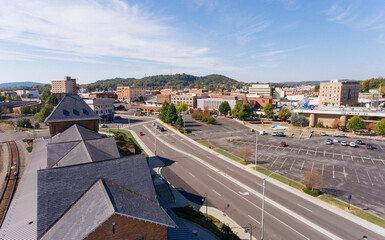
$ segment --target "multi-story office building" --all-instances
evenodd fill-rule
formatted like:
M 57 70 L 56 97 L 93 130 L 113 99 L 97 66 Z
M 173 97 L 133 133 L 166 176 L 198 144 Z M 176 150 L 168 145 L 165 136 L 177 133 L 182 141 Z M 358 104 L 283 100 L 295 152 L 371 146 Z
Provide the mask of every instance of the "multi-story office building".
M 93 98 L 91 99 L 84 99 L 84 101 L 101 119 L 101 122 L 108 122 L 113 120 L 114 116 L 114 103 L 115 99 L 111 98 Z
M 249 88 L 249 94 L 252 95 L 258 95 L 264 98 L 269 98 L 273 96 L 273 87 L 272 87 L 268 84 L 254 84 L 250 87 Z
M 145 87 L 140 87 L 134 86 L 128 87 L 130 86 L 118 86 L 117 89 L 117 95 L 119 100 L 122 101 L 127 102 L 131 102 L 138 101 L 140 98 L 141 96 L 145 101 L 146 91 Z
M 69 76 L 67 76 L 63 79 L 65 80 L 52 80 L 51 83 L 51 93 L 57 93 L 71 95 L 75 95 L 77 94 L 76 83 L 76 79 L 73 79 Z
M 321 82 L 320 84 L 319 105 L 335 104 L 336 105 L 347 105 L 352 103 L 358 101 L 359 91 L 359 82 L 350 82 L 338 80 L 332 80 L 329 82 Z
M 197 107 L 203 110 L 203 109 L 207 108 L 210 110 L 217 110 L 219 109 L 219 105 L 225 101 L 227 101 L 232 109 L 233 109 L 236 104 L 239 103 L 243 103 L 243 101 L 241 100 L 226 99 L 220 98 L 207 98 L 203 99 L 198 99 L 197 102 Z
M 171 98 L 171 103 L 173 103 L 175 105 L 179 105 L 181 103 L 185 103 L 189 106 L 188 107 L 196 108 L 197 106 L 197 97 L 194 93 L 194 95 L 190 94 L 185 94 L 183 95 L 172 95 Z

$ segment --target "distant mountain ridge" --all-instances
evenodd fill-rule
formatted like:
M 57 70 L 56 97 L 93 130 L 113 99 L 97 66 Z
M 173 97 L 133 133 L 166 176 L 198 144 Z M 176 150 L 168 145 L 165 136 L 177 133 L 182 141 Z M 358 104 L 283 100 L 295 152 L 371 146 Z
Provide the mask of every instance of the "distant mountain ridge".
M 292 82 L 294 81 L 290 82 L 283 82 L 277 84 L 297 85 L 317 85 L 321 83 L 322 82 L 330 82 L 330 80 L 321 80 L 317 81 L 308 81 Z M 344 81 L 353 82 L 357 81 L 359 82 L 363 80 L 359 80 L 343 79 L 338 79 Z
M 31 82 L 27 81 L 25 82 L 14 82 L 2 83 L 0 84 L 0 88 L 6 88 L 23 87 L 30 87 L 35 85 L 36 86 L 40 86 L 45 85 L 45 84 L 37 82 Z

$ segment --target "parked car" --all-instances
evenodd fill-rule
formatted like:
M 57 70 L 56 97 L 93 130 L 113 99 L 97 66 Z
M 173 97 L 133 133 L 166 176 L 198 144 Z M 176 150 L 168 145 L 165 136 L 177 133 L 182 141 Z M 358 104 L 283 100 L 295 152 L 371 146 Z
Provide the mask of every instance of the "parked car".
M 145 134 L 143 132 L 139 132 L 139 135 L 142 136 Z
M 275 131 L 273 131 L 272 136 L 277 136 L 277 132 Z
M 356 144 L 361 145 L 365 144 L 363 143 L 362 140 L 356 140 Z
M 335 138 L 333 140 L 334 143 L 339 143 L 339 140 Z
M 287 146 L 285 142 L 283 141 L 280 143 L 280 147 L 286 147 Z
M 356 142 L 350 142 L 349 145 L 351 147 L 356 147 L 358 146 L 354 143 Z
M 265 135 L 267 133 L 263 130 L 261 130 L 260 133 L 260 135 Z
M 156 126 L 156 123 L 154 122 L 152 122 L 152 126 Z
M 107 125 L 103 124 L 101 124 L 100 127 L 103 128 L 107 128 Z
M 166 131 L 164 127 L 161 127 L 161 131 Z
M 374 149 L 374 146 L 371 144 L 366 144 L 366 148 L 369 149 Z
M 278 132 L 276 135 L 279 137 L 284 137 L 285 136 L 283 132 Z
M 336 132 L 332 135 L 335 137 L 341 136 L 339 134 L 339 133 Z
M 346 135 L 342 133 L 341 132 L 340 137 L 344 137 L 342 138 L 346 137 Z
M 343 146 L 347 146 L 347 142 L 345 141 L 341 141 L 341 145 Z
M 249 129 L 249 132 L 254 132 L 256 130 L 252 129 Z
M 327 139 L 326 142 L 327 145 L 331 145 L 332 144 L 332 140 L 331 139 Z
M 122 119 L 122 117 L 120 116 L 115 116 L 115 119 Z
M 156 125 L 156 129 L 160 129 L 160 126 L 158 125 Z
M 328 135 L 324 132 L 320 132 L 322 133 L 319 135 L 323 136 L 327 136 Z

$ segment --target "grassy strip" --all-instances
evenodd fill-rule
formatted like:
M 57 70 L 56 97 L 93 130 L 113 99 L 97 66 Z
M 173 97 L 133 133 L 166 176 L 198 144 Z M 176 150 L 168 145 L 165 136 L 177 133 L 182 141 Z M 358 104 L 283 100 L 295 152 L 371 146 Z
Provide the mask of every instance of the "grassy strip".
M 301 190 L 304 188 L 304 185 L 301 184 L 295 181 L 278 174 L 273 173 L 271 176 L 271 178 L 273 178 L 279 181 L 296 189 Z M 264 168 L 257 166 L 256 171 L 257 171 L 265 175 L 268 175 L 272 172 Z
M 236 156 L 221 149 L 217 148 L 213 150 L 231 159 L 244 165 L 248 165 L 249 163 L 249 162 L 241 158 Z
M 243 159 L 225 151 L 221 149 L 217 148 L 213 145 L 212 145 L 206 140 L 197 140 L 197 142 L 211 149 L 212 149 L 218 153 L 219 153 L 231 159 L 244 165 L 248 165 L 249 163 L 249 162 Z
M 110 129 L 109 132 L 112 133 L 118 133 L 116 132 L 124 133 L 128 139 L 129 138 L 134 144 L 135 148 L 135 154 L 144 154 L 146 155 L 145 151 L 142 148 L 138 143 L 134 137 L 132 135 L 130 131 L 126 130 L 124 130 Z M 106 130 L 101 130 L 99 131 L 108 133 L 108 131 Z
M 354 215 L 370 222 L 379 226 L 383 228 L 385 228 L 385 219 L 383 219 L 379 217 L 369 213 L 361 209 L 359 209 L 351 205 L 349 210 L 348 208 L 348 204 L 344 202 L 327 195 L 320 195 L 318 198 L 323 201 L 341 209 Z
M 27 146 L 26 149 L 28 152 L 32 152 L 33 148 L 33 139 L 27 138 L 29 139 L 22 139 L 22 141 L 28 144 L 28 148 Z
M 229 226 L 220 222 L 218 219 L 210 215 L 208 215 L 206 220 L 206 215 L 202 213 L 195 210 L 193 206 L 189 205 L 186 206 L 181 208 L 174 208 L 172 209 L 178 217 L 183 218 L 190 221 L 195 223 L 205 228 L 214 234 L 221 239 L 228 240 L 240 240 L 240 238 L 233 233 Z

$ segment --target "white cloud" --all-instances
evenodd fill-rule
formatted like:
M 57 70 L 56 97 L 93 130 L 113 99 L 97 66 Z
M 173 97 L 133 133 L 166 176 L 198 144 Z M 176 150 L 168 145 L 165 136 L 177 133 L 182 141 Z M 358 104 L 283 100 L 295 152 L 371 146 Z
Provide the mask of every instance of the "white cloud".
M 325 15 L 327 16 L 329 21 L 332 21 L 340 23 L 346 23 L 351 22 L 357 17 L 355 13 L 355 9 L 356 11 L 358 7 L 355 3 L 351 3 L 345 6 L 341 6 L 341 5 L 336 3 L 331 6 L 328 10 L 324 11 Z
M 0 48 L 4 48 L 1 42 L 22 45 L 24 50 L 28 47 L 38 50 L 42 58 L 58 59 L 71 61 L 75 59 L 88 62 L 99 61 L 104 58 L 115 57 L 126 59 L 135 59 L 139 61 L 148 61 L 166 65 L 185 66 L 193 65 L 198 66 L 204 66 L 215 63 L 215 59 L 205 56 L 210 49 L 200 46 L 189 46 L 178 38 L 178 30 L 170 26 L 172 17 L 160 17 L 146 11 L 138 5 L 130 5 L 124 1 L 118 0 L 99 1 L 95 0 L 62 1 L 58 0 L 32 0 L 28 1 L 16 0 L 11 1 L 0 0 Z M 38 55 L 34 54 L 33 59 Z

